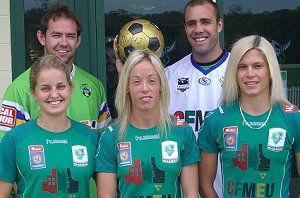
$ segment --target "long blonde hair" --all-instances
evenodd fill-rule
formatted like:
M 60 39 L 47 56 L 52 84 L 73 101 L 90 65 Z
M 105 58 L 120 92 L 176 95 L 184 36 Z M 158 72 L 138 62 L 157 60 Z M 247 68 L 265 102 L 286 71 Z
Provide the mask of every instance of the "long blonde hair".
M 272 104 L 277 103 L 281 104 L 288 103 L 284 89 L 282 81 L 280 69 L 276 54 L 271 44 L 264 37 L 256 35 L 252 35 L 250 36 L 244 37 L 237 41 L 233 46 L 226 71 L 225 72 L 223 88 L 223 93 L 222 91 L 223 99 L 223 103 L 230 104 L 239 99 L 240 95 L 240 89 L 238 85 L 236 77 L 238 64 L 245 53 L 252 49 L 256 49 L 260 51 L 264 56 L 268 64 L 270 72 L 270 90 L 271 100 Z
M 115 105 L 118 113 L 118 116 L 116 122 L 119 126 L 119 139 L 121 140 L 124 136 L 128 127 L 130 122 L 131 106 L 131 99 L 128 93 L 128 89 L 129 77 L 131 72 L 135 65 L 144 60 L 149 60 L 152 64 L 160 79 L 160 83 L 161 89 L 160 87 L 159 108 L 160 110 L 158 128 L 161 133 L 166 134 L 170 127 L 171 121 L 168 111 L 170 96 L 168 81 L 164 71 L 164 68 L 162 64 L 160 59 L 156 55 L 151 52 L 142 50 L 134 50 L 128 57 L 125 62 L 121 73 L 119 78 L 119 82 L 116 91 Z

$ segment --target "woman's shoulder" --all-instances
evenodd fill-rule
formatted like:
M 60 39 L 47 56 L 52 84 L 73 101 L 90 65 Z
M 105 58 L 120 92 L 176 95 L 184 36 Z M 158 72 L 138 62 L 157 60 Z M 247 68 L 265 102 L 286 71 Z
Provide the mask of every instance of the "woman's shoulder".
M 18 125 L 13 128 L 8 132 L 7 131 L 3 138 L 10 138 L 14 139 L 15 143 L 17 143 L 21 142 L 30 134 L 34 131 L 37 126 L 36 121 L 36 119 L 33 119 L 25 123 Z
M 71 126 L 73 130 L 78 131 L 76 132 L 80 134 L 84 137 L 92 140 L 96 139 L 97 141 L 100 137 L 100 133 L 99 131 L 90 129 L 88 126 L 84 124 L 79 122 L 72 119 L 70 119 L 71 123 Z
M 102 136 L 112 137 L 116 137 L 118 135 L 119 129 L 119 125 L 117 123 L 113 123 L 107 126 L 102 134 Z
M 14 135 L 19 135 L 19 133 L 25 134 L 28 133 L 32 132 L 33 129 L 37 127 L 37 124 L 36 119 L 32 119 L 25 123 L 18 125 L 11 129 L 10 133 Z
M 291 124 L 295 124 L 299 125 L 300 124 L 300 114 L 299 110 L 297 106 L 292 104 L 275 104 L 275 107 L 273 107 L 277 113 L 277 115 L 281 115 L 286 121 L 287 123 Z M 297 124 L 298 122 L 299 124 Z

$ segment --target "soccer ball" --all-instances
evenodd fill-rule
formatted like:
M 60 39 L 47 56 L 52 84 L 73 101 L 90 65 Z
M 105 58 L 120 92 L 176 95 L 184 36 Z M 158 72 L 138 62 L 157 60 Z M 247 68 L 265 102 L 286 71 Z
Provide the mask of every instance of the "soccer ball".
M 164 39 L 162 33 L 157 26 L 153 23 L 147 20 L 143 19 L 137 19 L 132 21 L 131 21 L 126 24 L 122 27 L 118 36 L 117 45 L 120 58 L 124 61 L 134 49 L 142 49 L 151 51 L 155 54 L 160 57 L 162 53 L 164 45 Z

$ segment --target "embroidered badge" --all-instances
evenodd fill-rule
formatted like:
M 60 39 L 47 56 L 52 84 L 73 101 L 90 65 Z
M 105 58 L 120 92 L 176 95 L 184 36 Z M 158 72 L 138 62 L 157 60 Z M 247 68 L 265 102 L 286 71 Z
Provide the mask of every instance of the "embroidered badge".
M 182 92 L 183 92 L 190 88 L 189 82 L 189 78 L 186 78 L 182 77 L 184 78 L 180 78 L 178 79 L 177 90 L 178 90 Z
M 281 128 L 272 128 L 270 129 L 269 130 L 268 144 L 267 148 L 268 150 L 276 152 L 279 152 L 283 150 L 286 136 L 286 130 Z
M 132 161 L 131 148 L 131 143 L 129 142 L 121 142 L 117 144 L 119 151 L 118 155 L 119 159 L 119 166 L 125 166 L 132 165 Z
M 224 127 L 223 130 L 224 147 L 225 150 L 234 151 L 238 150 L 237 149 L 237 147 L 238 127 L 236 126 L 232 126 L 230 127 Z
M 85 146 L 79 145 L 76 145 L 72 146 L 72 153 L 73 161 L 73 165 L 77 167 L 84 167 L 88 166 L 88 156 L 87 147 Z
M 91 95 L 91 91 L 92 89 L 87 85 L 89 84 L 82 84 L 80 87 L 81 90 L 84 96 L 88 97 Z
M 162 162 L 167 163 L 174 163 L 178 162 L 178 151 L 177 142 L 173 141 L 165 141 L 161 143 L 162 147 Z
M 11 127 L 15 126 L 16 120 L 16 114 L 17 110 L 15 108 L 3 105 L 2 106 L 0 113 L 0 125 L 2 125 L 6 126 Z
M 28 147 L 30 162 L 31 171 L 32 170 L 46 168 L 45 155 L 43 145 L 32 145 L 28 146 Z

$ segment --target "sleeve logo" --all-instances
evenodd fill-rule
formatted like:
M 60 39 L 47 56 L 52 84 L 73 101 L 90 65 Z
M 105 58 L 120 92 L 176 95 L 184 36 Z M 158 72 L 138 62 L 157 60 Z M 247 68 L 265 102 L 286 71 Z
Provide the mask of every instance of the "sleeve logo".
M 0 115 L 0 125 L 8 126 L 9 127 L 13 127 L 15 126 L 16 118 L 16 110 L 15 108 L 3 105 L 2 104 Z

